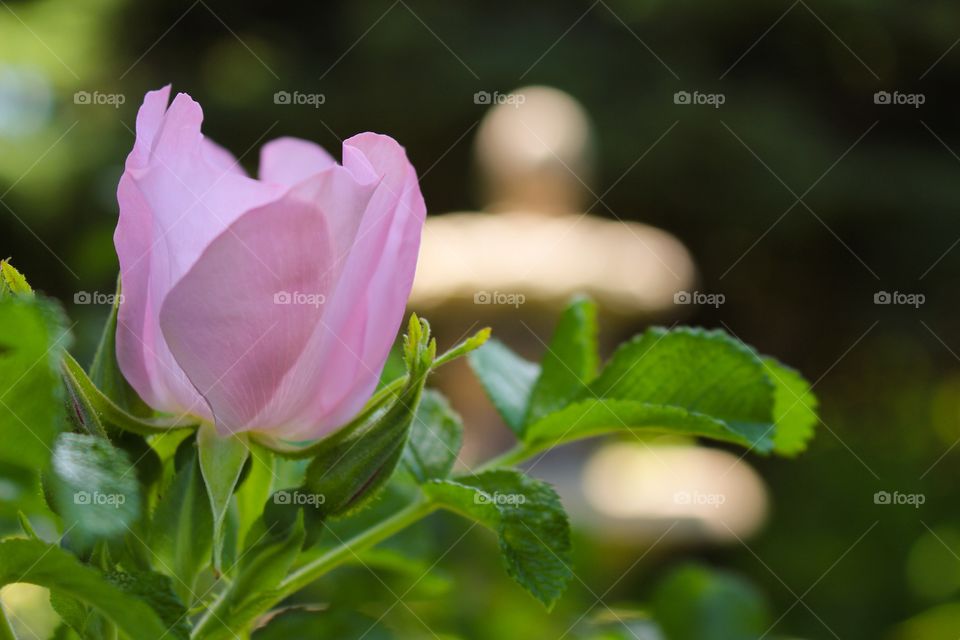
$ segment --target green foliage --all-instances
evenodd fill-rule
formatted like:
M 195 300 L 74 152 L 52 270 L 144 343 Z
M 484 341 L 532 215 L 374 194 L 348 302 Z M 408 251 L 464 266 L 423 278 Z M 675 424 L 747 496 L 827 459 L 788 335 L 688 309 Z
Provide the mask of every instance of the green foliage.
M 157 613 L 168 629 L 168 637 L 178 640 L 187 640 L 190 635 L 190 628 L 187 609 L 173 590 L 171 577 L 152 571 L 143 571 L 129 572 L 115 571 L 107 574 L 107 578 L 125 593 L 143 600 Z
M 737 576 L 693 565 L 676 569 L 656 589 L 652 602 L 654 617 L 670 640 L 754 640 L 769 631 L 771 620 L 766 602 L 760 594 L 748 583 Z
M 589 299 L 581 298 L 573 301 L 563 313 L 541 363 L 541 370 L 531 394 L 524 422 L 528 425 L 549 414 L 562 408 L 583 394 L 586 387 L 597 374 L 598 360 L 596 305 Z
M 33 296 L 33 291 L 25 277 L 5 259 L 0 261 L 0 296 L 8 295 Z
M 495 470 L 476 475 L 445 481 L 434 481 L 424 486 L 424 492 L 444 507 L 477 521 L 497 532 L 504 561 L 508 574 L 531 594 L 549 608 L 559 599 L 572 575 L 570 564 L 571 547 L 569 526 L 566 514 L 555 491 L 547 484 L 512 470 Z
M 176 469 L 169 487 L 161 495 L 151 521 L 150 532 L 150 546 L 156 556 L 158 564 L 171 575 L 176 593 L 189 606 L 193 606 L 197 598 L 196 585 L 199 574 L 210 564 L 214 526 L 210 502 L 203 481 L 197 448 L 193 439 L 188 439 L 181 444 L 177 452 Z
M 141 514 L 140 490 L 135 470 L 126 454 L 112 445 L 107 439 L 98 436 L 73 433 L 60 434 L 55 444 L 49 486 L 56 512 L 60 515 L 70 538 L 79 541 L 81 547 L 86 547 L 99 540 L 119 537 L 126 533 Z
M 238 542 L 243 546 L 248 533 L 264 511 L 264 505 L 274 489 L 275 473 L 275 455 L 270 451 L 254 443 L 249 443 L 251 456 L 248 461 L 249 469 L 241 479 L 239 486 L 235 494 L 237 509 L 237 534 Z
M 372 618 L 353 611 L 320 609 L 311 607 L 295 607 L 280 612 L 267 626 L 254 632 L 252 640 L 289 640 L 293 638 L 362 638 L 366 640 L 389 640 L 395 637 L 377 618 Z
M 69 354 L 64 354 L 64 373 L 71 386 L 84 396 L 86 401 L 96 414 L 98 421 L 118 429 L 146 436 L 165 433 L 171 429 L 193 428 L 197 426 L 195 419 L 186 416 L 174 418 L 156 417 L 139 417 L 130 413 L 119 406 L 95 386 L 80 364 Z
M 172 637 L 167 627 L 156 613 L 140 598 L 127 593 L 98 571 L 80 562 L 67 552 L 55 546 L 35 540 L 12 539 L 0 542 L 0 586 L 16 582 L 35 584 L 94 608 L 106 616 L 129 637 L 139 640 L 159 640 Z
M 747 446 L 754 444 L 732 429 L 723 421 L 678 407 L 655 405 L 628 400 L 584 400 L 552 414 L 529 427 L 527 435 L 527 444 L 533 450 L 543 449 L 570 441 L 620 431 L 628 431 L 702 436 Z
M 159 573 L 148 571 L 127 572 L 113 571 L 103 576 L 124 593 L 139 599 L 146 603 L 159 617 L 168 630 L 168 637 L 177 640 L 189 640 L 190 628 L 187 610 L 177 596 L 173 593 L 169 577 Z M 68 626 L 83 640 L 110 640 L 113 636 L 113 624 L 100 612 L 76 598 L 53 592 L 50 599 L 53 608 Z
M 236 638 L 237 632 L 248 628 L 251 622 L 268 611 L 276 597 L 275 590 L 293 564 L 303 545 L 305 536 L 303 516 L 301 512 L 292 529 L 267 533 L 240 560 L 234 581 L 198 623 L 194 636 L 197 640 L 214 640 Z
M 221 437 L 212 425 L 204 425 L 198 430 L 197 437 L 198 458 L 212 513 L 213 530 L 212 535 L 213 561 L 216 569 L 220 571 L 225 535 L 225 520 L 240 476 L 249 455 L 247 440 L 244 435 Z
M 401 459 L 403 467 L 420 483 L 433 479 L 441 479 L 447 477 L 453 467 L 462 442 L 463 426 L 460 418 L 453 410 L 445 398 L 438 392 L 431 390 L 425 390 L 411 427 L 411 432 Z
M 167 626 L 166 638 L 204 640 L 246 636 L 257 622 L 271 621 L 255 638 L 323 632 L 335 635 L 358 624 L 373 637 L 385 630 L 361 617 L 309 608 L 269 613 L 288 596 L 336 566 L 359 563 L 377 570 L 414 576 L 424 593 L 443 593 L 449 582 L 421 578 L 434 567 L 393 549 L 374 546 L 439 507 L 458 513 L 495 531 L 508 575 L 549 609 L 558 601 L 572 576 L 570 528 L 560 500 L 550 485 L 503 467 L 556 444 L 615 431 L 661 432 L 700 436 L 791 456 L 803 449 L 814 431 L 816 399 L 800 375 L 717 331 L 652 329 L 621 347 L 599 372 L 596 309 L 589 300 L 575 300 L 562 315 L 541 364 L 529 363 L 482 331 L 438 357 L 428 323 L 412 316 L 399 356 L 407 372 L 381 387 L 358 416 L 323 440 L 300 447 L 259 434 L 222 437 L 208 424 L 189 432 L 193 424 L 157 416 L 145 408 L 121 376 L 115 358 L 116 307 L 112 313 L 89 375 L 60 345 L 66 335 L 56 307 L 27 293 L 11 294 L 16 279 L 6 274 L 0 309 L 0 378 L 16 401 L 17 414 L 0 402 L 1 427 L 17 448 L 0 450 L 0 472 L 19 464 L 23 495 L 36 488 L 37 469 L 43 469 L 49 501 L 61 518 L 68 546 L 82 550 L 88 566 L 56 547 L 57 571 L 79 567 L 91 590 L 42 578 L 38 583 L 53 588 L 52 603 L 65 623 L 57 636 L 96 640 L 155 637 Z M 759 615 L 749 592 L 732 578 L 691 569 L 670 578 L 659 591 L 654 603 L 670 638 L 746 639 Z M 428 376 L 438 366 L 466 354 L 489 397 L 521 442 L 515 451 L 475 474 L 450 478 L 464 436 L 461 419 L 441 394 L 424 389 Z M 36 538 L 28 519 L 20 517 L 32 547 L 21 553 L 0 542 L 0 577 L 13 576 L 21 555 L 46 565 L 33 551 L 50 548 Z M 701 628 L 675 611 L 678 602 L 713 625 Z M 191 636 L 188 608 L 201 614 Z M 337 518 L 343 538 L 326 521 Z M 381 495 L 377 508 L 358 513 Z M 105 593 L 114 598 L 106 607 L 100 599 Z M 114 605 L 136 602 L 138 609 Z M 300 488 L 271 493 L 286 485 Z M 72 423 L 76 432 L 60 433 Z
M 435 359 L 435 366 L 439 367 L 461 357 L 467 355 L 483 346 L 490 338 L 491 332 L 491 328 L 484 328 L 439 356 Z
M 491 401 L 506 423 L 519 437 L 523 437 L 524 422 L 534 385 L 540 374 L 540 367 L 523 359 L 497 340 L 491 338 L 483 347 L 471 353 L 468 359 L 471 366 Z
M 42 298 L 19 296 L 0 296 L 0 444 L 0 512 L 12 516 L 18 508 L 37 503 L 39 474 L 48 467 L 55 439 L 66 423 L 66 398 L 59 374 L 61 358 L 70 341 L 62 313 L 56 304 Z
M 762 453 L 793 455 L 805 449 L 816 422 L 816 400 L 802 376 L 721 332 L 682 328 L 670 331 L 653 327 L 620 347 L 597 376 L 595 308 L 586 300 L 574 300 L 564 313 L 539 367 L 520 358 L 500 343 L 492 342 L 471 356 L 471 364 L 501 415 L 518 436 L 527 454 L 578 439 L 619 431 L 630 431 L 698 436 L 739 444 Z
M 760 359 L 753 350 L 720 331 L 681 328 L 673 331 L 654 328 L 626 343 L 617 350 L 600 375 L 590 386 L 590 395 L 604 399 L 633 400 L 656 406 L 680 407 L 693 414 L 707 415 L 722 421 L 733 431 L 754 443 L 762 450 L 769 450 L 771 444 L 763 441 L 773 422 L 773 386 Z
M 55 592 L 50 593 L 50 604 L 65 624 L 83 640 L 104 640 L 111 633 L 111 623 L 95 609 L 72 597 Z
M 455 585 L 452 578 L 438 569 L 436 561 L 429 561 L 418 556 L 416 550 L 384 547 L 377 547 L 358 553 L 351 564 L 360 565 L 369 569 L 385 571 L 405 576 L 411 580 L 413 584 L 410 589 L 416 588 L 416 593 L 429 597 L 434 597 L 450 591 Z
M 763 361 L 771 379 L 776 386 L 774 415 L 775 419 L 775 431 L 773 439 L 774 452 L 787 456 L 795 455 L 806 449 L 807 444 L 814 434 L 814 429 L 818 421 L 817 411 L 818 403 L 817 398 L 811 391 L 809 383 L 796 371 L 778 362 L 774 358 L 766 357 Z

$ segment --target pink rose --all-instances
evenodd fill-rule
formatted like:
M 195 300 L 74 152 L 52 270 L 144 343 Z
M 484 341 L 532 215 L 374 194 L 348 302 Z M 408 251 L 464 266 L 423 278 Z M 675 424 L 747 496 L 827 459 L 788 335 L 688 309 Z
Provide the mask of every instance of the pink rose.
M 413 279 L 425 209 L 416 174 L 400 145 L 387 136 L 364 132 L 343 142 L 343 165 L 314 143 L 291 138 L 274 139 L 261 149 L 258 180 L 247 176 L 230 153 L 201 135 L 202 108 L 186 94 L 178 94 L 168 109 L 170 86 L 147 94 L 136 118 L 136 140 L 118 187 L 120 215 L 114 238 L 120 263 L 123 298 L 118 317 L 117 354 L 121 370 L 140 396 L 156 411 L 192 415 L 215 423 L 221 433 L 257 431 L 288 439 L 311 439 L 330 433 L 358 412 L 372 393 L 401 322 Z

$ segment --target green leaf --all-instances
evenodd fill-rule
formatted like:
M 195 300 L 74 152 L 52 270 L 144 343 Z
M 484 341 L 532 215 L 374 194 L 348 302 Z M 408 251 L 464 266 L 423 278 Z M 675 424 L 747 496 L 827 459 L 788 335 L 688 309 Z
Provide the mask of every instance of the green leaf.
M 114 302 L 102 332 L 101 337 L 90 368 L 89 375 L 91 382 L 121 409 L 140 417 L 147 417 L 152 413 L 123 376 L 116 358 L 116 335 L 119 304 L 122 297 L 119 276 L 118 278 Z
M 431 479 L 446 478 L 455 463 L 462 442 L 463 426 L 460 418 L 453 410 L 445 398 L 439 392 L 432 390 L 425 390 L 411 427 L 411 431 L 402 458 L 402 465 L 420 484 Z
M 33 296 L 33 291 L 25 277 L 5 259 L 0 261 L 0 295 L 8 295 Z
M 197 444 L 200 467 L 207 491 L 213 516 L 213 559 L 215 568 L 220 571 L 225 532 L 224 523 L 236 486 L 249 454 L 249 449 L 245 435 L 221 437 L 212 425 L 204 425 L 199 430 L 197 436 Z
M 571 557 L 570 531 L 566 514 L 555 491 L 548 484 L 512 470 L 496 470 L 453 480 L 431 482 L 424 485 L 425 493 L 446 508 L 476 520 L 497 532 L 501 550 L 508 574 L 549 609 L 559 599 L 572 575 L 570 567 Z
M 75 598 L 51 591 L 50 598 L 50 605 L 63 621 L 67 625 L 83 640 L 107 640 L 110 624 L 108 620 L 98 611 Z
M 148 604 L 168 629 L 168 637 L 174 640 L 189 640 L 190 626 L 186 608 L 173 592 L 169 577 L 152 571 L 121 572 L 115 571 L 106 574 L 105 578 L 124 592 Z M 50 599 L 51 604 L 60 617 L 84 640 L 106 640 L 112 637 L 107 621 L 101 613 L 73 597 L 53 592 Z
M 10 539 L 0 543 L 0 586 L 17 582 L 23 582 L 45 587 L 56 593 L 71 597 L 100 611 L 129 637 L 139 640 L 159 640 L 170 637 L 166 626 L 152 609 L 140 599 L 124 592 L 95 570 L 83 564 L 63 549 L 36 540 Z
M 761 451 L 769 451 L 771 444 L 766 437 L 772 423 L 774 402 L 773 395 L 774 388 L 760 359 L 752 349 L 723 332 L 684 328 L 671 331 L 655 327 L 620 347 L 597 379 L 590 386 L 590 393 L 598 398 L 631 400 L 648 404 L 678 407 L 693 413 L 703 414 L 722 421 L 750 442 L 757 442 Z
M 486 344 L 469 355 L 468 360 L 489 398 L 505 422 L 518 436 L 522 438 L 524 420 L 534 384 L 540 373 L 539 366 L 524 359 L 517 355 L 502 343 L 491 338 Z
M 818 401 L 806 380 L 796 371 L 766 356 L 763 360 L 771 379 L 776 386 L 774 416 L 775 427 L 773 440 L 775 453 L 786 456 L 793 456 L 805 450 L 809 441 L 813 436 L 818 419 L 817 413 Z
M 107 574 L 107 578 L 124 592 L 145 602 L 156 612 L 170 631 L 167 637 L 177 640 L 188 640 L 190 635 L 190 627 L 187 610 L 183 603 L 173 590 L 171 578 L 163 574 L 151 571 L 124 572 L 116 571 Z
M 55 445 L 49 483 L 57 513 L 62 517 L 68 536 L 84 548 L 101 539 L 124 535 L 140 515 L 140 492 L 135 469 L 127 455 L 102 437 L 75 433 L 65 433 L 60 435 Z
M 66 423 L 66 396 L 59 374 L 62 355 L 70 340 L 60 307 L 44 299 L 13 296 L 0 298 L 0 444 L 0 514 L 14 516 L 18 507 L 38 502 L 39 473 L 48 467 L 55 439 Z
M 679 568 L 658 586 L 653 597 L 653 616 L 664 631 L 664 635 L 672 640 L 754 640 L 769 630 L 770 616 L 766 602 L 754 587 L 734 575 L 693 565 Z
M 597 375 L 598 361 L 596 306 L 590 299 L 580 298 L 573 301 L 564 311 L 541 363 L 541 371 L 533 388 L 524 424 L 530 424 L 548 414 L 561 409 L 583 393 L 586 387 Z
M 527 454 L 578 439 L 622 430 L 700 436 L 734 443 L 761 451 L 790 455 L 803 451 L 817 421 L 816 400 L 802 376 L 771 358 L 761 358 L 750 348 L 722 332 L 685 328 L 671 331 L 652 329 L 621 346 L 601 373 L 574 402 L 535 421 L 526 427 L 525 442 Z
M 159 500 L 152 519 L 151 534 L 151 547 L 157 556 L 159 565 L 174 578 L 174 587 L 178 596 L 191 608 L 197 597 L 195 587 L 199 573 L 210 564 L 213 534 L 213 520 L 209 501 L 203 480 L 195 444 L 191 438 L 181 444 L 177 452 L 178 464 L 171 483 Z
M 762 447 L 769 447 L 769 439 L 753 441 L 747 439 L 724 422 L 709 416 L 692 412 L 679 407 L 650 404 L 628 400 L 584 400 L 552 414 L 528 427 L 526 438 L 527 449 L 532 453 L 574 440 L 622 431 L 699 436 L 733 443 L 748 447 L 758 443 Z

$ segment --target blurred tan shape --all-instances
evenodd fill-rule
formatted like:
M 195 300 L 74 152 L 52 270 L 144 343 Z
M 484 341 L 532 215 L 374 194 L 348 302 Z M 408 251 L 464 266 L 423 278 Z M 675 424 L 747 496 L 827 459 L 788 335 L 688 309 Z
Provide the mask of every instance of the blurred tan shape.
M 519 296 L 532 314 L 536 309 L 553 311 L 562 307 L 573 294 L 585 293 L 596 299 L 603 313 L 631 318 L 655 316 L 672 307 L 674 292 L 690 288 L 696 275 L 693 262 L 685 247 L 669 233 L 644 224 L 605 219 L 582 212 L 595 199 L 589 187 L 593 172 L 594 143 L 590 123 L 581 105 L 563 91 L 545 87 L 528 87 L 509 94 L 509 99 L 491 108 L 481 125 L 474 149 L 489 202 L 486 213 L 454 213 L 428 218 L 411 303 L 414 308 L 426 311 L 461 308 L 472 305 L 510 306 Z

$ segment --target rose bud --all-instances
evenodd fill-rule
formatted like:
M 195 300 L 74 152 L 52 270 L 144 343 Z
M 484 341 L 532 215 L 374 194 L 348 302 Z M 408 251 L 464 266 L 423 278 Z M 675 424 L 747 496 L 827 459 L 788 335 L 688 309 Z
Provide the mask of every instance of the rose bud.
M 215 424 L 221 434 L 253 431 L 288 440 L 316 439 L 330 433 L 353 417 L 371 396 L 400 325 L 413 280 L 425 210 L 416 174 L 402 147 L 388 136 L 362 133 L 343 142 L 341 165 L 315 143 L 291 138 L 274 139 L 261 149 L 258 179 L 249 177 L 230 153 L 201 134 L 202 108 L 182 92 L 169 104 L 170 86 L 147 94 L 136 118 L 136 140 L 118 187 L 120 216 L 114 239 L 120 262 L 122 295 L 117 324 L 117 358 L 123 374 L 145 402 L 159 412 L 190 415 Z

